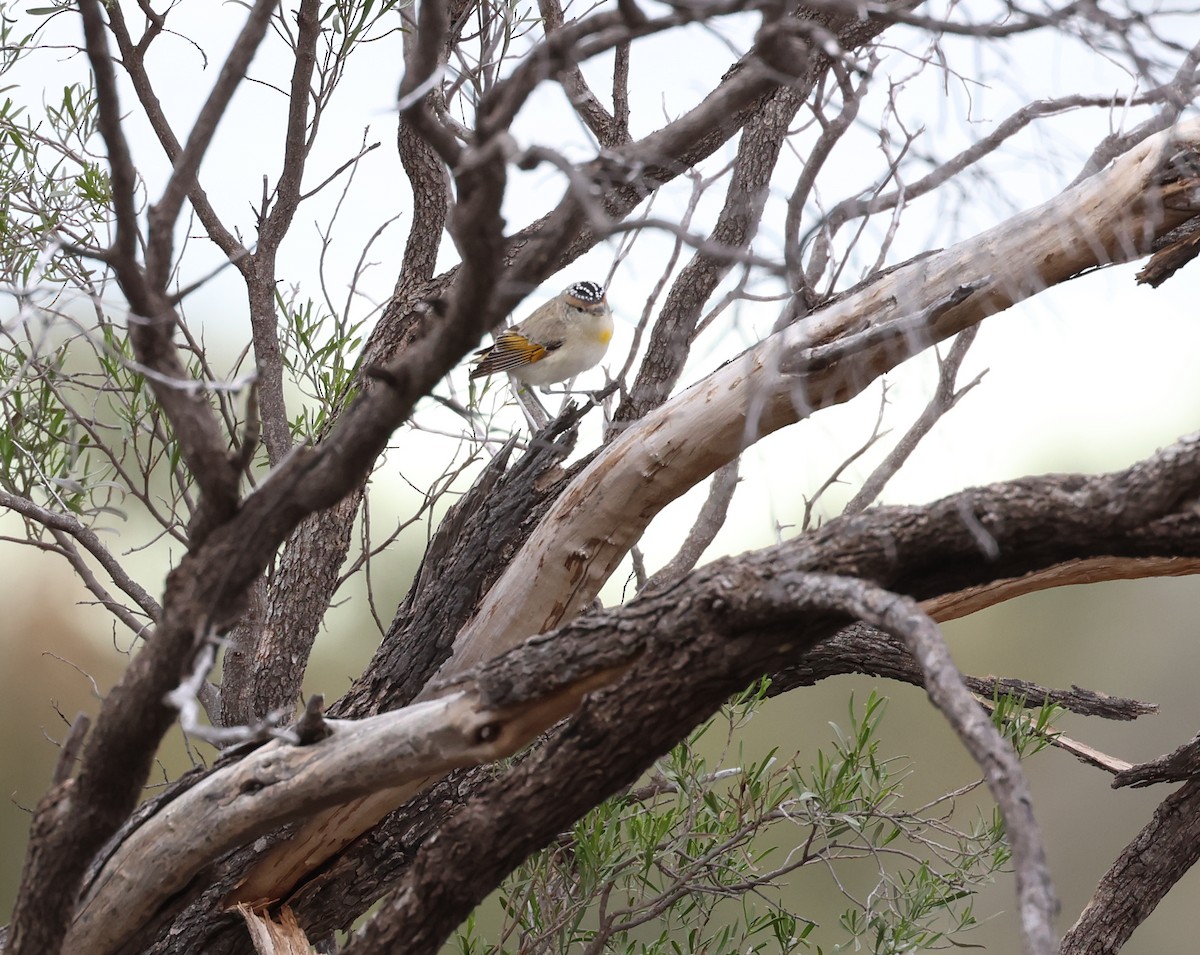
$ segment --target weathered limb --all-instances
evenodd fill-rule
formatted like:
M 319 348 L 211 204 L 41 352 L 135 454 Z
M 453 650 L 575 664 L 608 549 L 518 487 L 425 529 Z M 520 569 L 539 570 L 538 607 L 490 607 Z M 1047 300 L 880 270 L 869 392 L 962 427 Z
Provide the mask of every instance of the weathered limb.
M 1144 255 L 1152 241 L 1187 216 L 1165 208 L 1157 173 L 1164 158 L 1182 147 L 1200 148 L 1200 120 L 1147 141 L 1098 176 L 971 239 L 897 269 L 807 319 L 768 338 L 626 430 L 574 481 L 489 595 L 474 620 L 457 636 L 453 667 L 468 667 L 532 634 L 549 629 L 587 605 L 646 525 L 664 506 L 765 435 L 829 405 L 844 402 L 901 361 L 1039 291 L 1090 270 Z
M 1157 175 L 1165 153 L 1188 143 L 1200 148 L 1200 121 L 1145 142 L 1106 172 L 972 239 L 899 268 L 796 325 L 780 331 L 625 430 L 567 487 L 484 600 L 477 615 L 459 633 L 444 675 L 460 672 L 559 624 L 588 605 L 617 564 L 663 507 L 763 436 L 829 405 L 845 401 L 901 361 L 1026 297 L 1089 270 L 1143 254 L 1156 235 L 1170 229 L 1183 214 L 1164 209 Z M 248 898 L 280 895 L 317 861 L 340 849 L 412 793 L 377 794 L 360 807 L 349 806 L 313 821 L 299 836 L 267 856 L 248 881 Z
M 579 689 L 620 682 L 622 704 L 604 712 L 619 757 L 610 751 L 612 778 L 598 771 L 587 790 L 577 776 L 535 778 L 575 813 L 584 812 L 675 742 L 737 687 L 800 658 L 811 645 L 842 628 L 847 614 L 816 614 L 804 590 L 785 587 L 787 575 L 851 574 L 880 587 L 926 599 L 985 581 L 1096 554 L 1200 556 L 1200 433 L 1121 473 L 1096 477 L 1051 475 L 971 490 L 925 507 L 878 508 L 777 546 L 713 563 L 622 608 L 588 614 L 483 667 L 433 689 L 436 699 L 366 722 L 363 738 L 351 730 L 306 748 L 271 744 L 180 795 L 165 819 L 153 818 L 126 838 L 89 890 L 77 938 L 119 938 L 138 927 L 128 912 L 153 912 L 176 886 L 132 881 L 136 845 L 148 840 L 169 856 L 179 884 L 230 845 L 339 800 L 510 751 L 526 742 L 579 699 Z M 435 733 L 437 722 L 408 723 L 430 712 L 426 705 L 460 710 L 466 722 L 449 723 L 439 748 L 385 737 L 397 727 L 420 725 L 426 735 Z M 183 826 L 207 804 L 218 810 L 232 800 L 242 810 L 217 828 L 207 816 L 203 838 Z M 551 838 L 561 821 L 557 811 L 547 818 L 530 809 L 525 825 L 530 837 Z M 471 893 L 495 887 L 470 874 Z M 492 838 L 503 841 L 508 830 L 498 822 Z M 258 901 L 249 882 L 240 901 Z M 656 713 L 664 705 L 672 708 L 669 720 Z M 1100 512 L 1112 515 L 1105 523 L 1091 519 Z M 271 789 L 278 786 L 280 802 L 272 805 Z M 981 547 L 981 531 L 996 549 Z M 283 771 L 295 766 L 299 781 Z
M 1192 779 L 1166 798 L 1157 808 L 1151 820 L 1126 847 L 1104 876 L 1084 911 L 1062 940 L 1060 955 L 1115 955 L 1167 893 L 1200 858 L 1200 780 Z
M 1026 547 L 1046 555 L 1077 535 L 1097 508 L 1122 525 L 1121 504 L 1140 510 L 1145 492 L 1155 497 L 1156 466 L 1143 472 L 1140 465 L 1125 474 L 1131 494 L 1117 499 L 1089 478 L 1059 476 L 1013 482 L 1001 494 L 1011 506 L 1031 492 L 1067 523 L 1057 523 L 1057 541 L 1036 529 L 993 495 L 1001 485 L 956 495 L 931 508 L 887 508 L 897 517 L 883 533 L 869 515 L 837 521 L 781 547 L 813 559 L 752 561 L 762 576 L 736 557 L 715 562 L 664 593 L 640 596 L 620 612 L 632 620 L 656 601 L 669 601 L 672 609 L 652 618 L 654 638 L 618 685 L 590 697 L 578 714 L 531 756 L 490 783 L 481 785 L 465 807 L 419 848 L 414 863 L 353 953 L 404 941 L 406 952 L 433 951 L 507 869 L 550 840 L 591 804 L 588 788 L 611 793 L 631 783 L 652 760 L 647 750 L 663 751 L 681 735 L 680 724 L 692 725 L 710 714 L 725 693 L 734 691 L 781 654 L 801 652 L 815 634 L 837 626 L 836 619 L 781 620 L 763 611 L 764 605 L 785 606 L 790 570 L 845 567 L 856 575 L 918 597 L 930 597 L 924 585 L 936 578 L 948 590 L 967 584 L 967 564 L 990 573 L 1012 563 Z M 1200 518 L 1194 507 L 1200 434 L 1184 442 L 1193 450 L 1177 458 L 1178 445 L 1167 453 L 1177 514 L 1150 523 L 1181 545 L 1177 530 L 1192 538 L 1178 553 L 1200 545 Z M 551 652 L 565 640 L 595 641 L 595 615 L 588 614 L 558 630 L 553 637 L 528 642 L 521 652 Z M 915 532 L 929 544 L 949 532 L 962 549 L 907 549 L 915 541 L 902 528 Z M 976 530 L 959 515 L 974 514 L 999 546 L 993 557 L 981 550 Z M 1126 548 L 1111 539 L 1097 547 L 1105 553 L 1126 553 Z M 1047 499 L 1033 490 L 1044 481 L 1058 486 Z M 714 589 L 702 597 L 689 586 L 703 579 Z

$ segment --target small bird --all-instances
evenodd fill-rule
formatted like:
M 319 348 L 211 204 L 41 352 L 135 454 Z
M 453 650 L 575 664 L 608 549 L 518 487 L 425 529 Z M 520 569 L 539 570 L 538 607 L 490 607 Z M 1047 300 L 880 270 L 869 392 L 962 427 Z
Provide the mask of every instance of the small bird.
M 603 358 L 613 333 L 613 319 L 604 288 L 594 281 L 573 283 L 557 296 L 539 307 L 522 322 L 494 334 L 494 344 L 477 352 L 469 378 L 473 379 L 500 372 L 507 372 L 525 384 L 539 386 L 565 381 L 594 366 Z

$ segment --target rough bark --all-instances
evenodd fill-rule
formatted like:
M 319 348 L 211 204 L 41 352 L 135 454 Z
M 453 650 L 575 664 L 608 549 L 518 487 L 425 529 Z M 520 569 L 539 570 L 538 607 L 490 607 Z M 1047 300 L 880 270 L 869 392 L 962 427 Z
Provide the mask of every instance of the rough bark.
M 1200 433 L 1121 473 L 1096 477 L 1050 475 L 971 490 L 926 507 L 876 508 L 775 547 L 715 562 L 620 608 L 588 614 L 488 665 L 440 687 L 440 695 L 476 694 L 488 728 L 481 743 L 514 749 L 548 725 L 544 720 L 598 679 L 614 687 L 583 707 L 584 721 L 602 717 L 604 745 L 586 731 L 576 750 L 577 720 L 556 737 L 579 763 L 579 771 L 556 777 L 559 743 L 509 773 L 470 804 L 483 804 L 474 823 L 450 822 L 450 832 L 479 825 L 493 811 L 491 835 L 485 840 L 472 829 L 469 851 L 489 858 L 462 871 L 451 868 L 446 830 L 439 835 L 433 861 L 406 879 L 439 894 L 407 910 L 405 924 L 418 913 L 435 934 L 478 893 L 486 894 L 527 853 L 553 836 L 572 812 L 578 815 L 631 779 L 735 691 L 757 676 L 798 660 L 813 644 L 842 628 L 845 617 L 814 612 L 795 575 L 851 575 L 874 585 L 925 599 L 1041 569 L 1067 560 L 1106 555 L 1134 557 L 1200 557 Z M 85 905 L 91 941 L 102 936 L 96 925 L 114 923 L 124 932 L 135 900 L 120 894 L 128 880 L 115 878 L 125 868 L 116 856 L 92 887 Z M 336 798 L 329 778 L 348 779 L 346 771 L 317 772 L 305 795 L 269 817 L 249 818 L 245 824 L 263 830 Z M 149 841 L 193 854 L 195 841 L 172 820 L 150 821 L 163 832 Z M 379 785 L 380 773 L 420 775 L 443 764 L 444 747 L 423 763 L 416 757 L 403 767 L 375 767 L 367 789 Z M 256 762 L 225 768 L 204 784 L 216 793 Z M 219 848 L 172 869 L 182 885 Z M 269 794 L 234 781 L 224 789 L 269 804 Z M 521 839 L 513 839 L 505 814 L 524 811 Z M 444 913 L 423 907 L 442 904 L 441 893 L 467 892 Z M 292 785 L 284 773 L 265 782 L 263 787 Z M 136 904 L 158 907 L 139 885 Z M 336 751 L 339 743 L 332 739 L 307 749 Z M 470 734 L 456 752 L 470 763 Z M 407 709 L 378 720 L 406 720 Z M 355 786 L 348 781 L 335 795 L 342 799 Z M 513 771 L 526 781 L 512 787 Z M 419 716 L 425 703 L 409 708 Z M 174 890 L 164 883 L 163 899 Z
M 1095 894 L 1078 920 L 1062 941 L 1060 955 L 1115 955 L 1166 894 L 1200 858 L 1200 780 L 1192 779 L 1166 798 L 1156 810 L 1153 817 L 1124 850 L 1102 879 Z
M 753 233 L 762 206 L 756 206 L 762 175 L 768 175 L 778 151 L 788 118 L 830 68 L 825 54 L 809 51 L 789 64 L 789 74 L 799 62 L 803 67 L 788 87 L 778 87 L 786 73 L 747 79 L 754 51 L 730 68 L 720 87 L 694 109 L 647 138 L 608 150 L 581 170 L 581 177 L 599 189 L 604 216 L 618 223 L 651 193 L 711 155 L 746 125 L 765 115 L 746 149 L 747 182 L 731 190 L 728 210 L 714 240 L 737 247 Z M 247 658 L 288 672 L 254 677 L 277 688 L 273 694 L 247 698 L 250 706 L 238 712 L 244 717 L 260 718 L 272 708 L 292 703 L 303 675 L 303 667 L 286 667 L 284 661 L 307 658 L 352 537 L 342 514 L 314 514 L 289 542 L 287 550 L 298 549 L 294 562 L 286 558 L 272 581 L 271 609 L 259 635 L 245 641 Z M 441 319 L 437 304 L 447 299 L 461 277 L 457 266 L 435 277 L 432 273 L 441 227 L 453 209 L 445 204 L 447 170 L 407 117 L 402 118 L 398 139 L 417 208 L 401 274 L 394 295 L 364 349 L 363 369 L 397 360 L 427 336 Z M 604 239 L 605 233 L 583 222 L 576 207 L 578 197 L 570 189 L 559 207 L 508 238 L 502 258 L 508 271 L 504 283 L 511 304 Z M 800 14 L 827 28 L 841 49 L 856 50 L 871 42 L 888 24 L 825 10 Z M 384 683 L 404 677 L 389 671 L 372 678 Z M 710 262 L 702 267 L 714 280 L 724 273 Z M 728 109 L 721 100 L 736 92 L 739 105 Z M 690 306 L 697 314 L 701 304 L 689 295 Z M 250 648 L 257 639 L 265 643 L 261 649 Z M 628 169 L 639 170 L 631 184 Z M 452 7 L 451 22 L 461 22 Z
M 563 492 L 457 637 L 444 673 L 461 672 L 537 633 L 551 629 L 589 604 L 620 560 L 660 509 L 760 438 L 821 408 L 848 399 L 885 371 L 918 352 L 1036 292 L 1091 269 L 1135 256 L 1187 213 L 1164 211 L 1156 179 L 1165 150 L 1200 140 L 1200 123 L 1194 122 L 1142 144 L 1105 173 L 970 240 L 897 269 L 794 326 L 780 331 L 621 433 Z M 248 879 L 245 899 L 283 895 L 321 860 L 340 850 L 411 794 L 376 795 L 316 818 L 290 843 L 269 853 Z

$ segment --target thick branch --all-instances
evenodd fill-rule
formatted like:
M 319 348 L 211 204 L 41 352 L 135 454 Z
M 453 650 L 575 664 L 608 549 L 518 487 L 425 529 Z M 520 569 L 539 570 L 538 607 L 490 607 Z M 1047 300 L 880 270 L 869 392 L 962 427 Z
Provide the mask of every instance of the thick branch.
M 666 589 L 640 597 L 625 607 L 588 615 L 441 689 L 463 703 L 472 720 L 497 723 L 486 739 L 448 719 L 450 703 L 439 699 L 446 737 L 421 706 L 346 726 L 345 733 L 313 747 L 294 749 L 276 743 L 196 786 L 126 840 L 90 890 L 76 938 L 105 938 L 110 920 L 127 926 L 126 913 L 153 909 L 224 848 L 329 803 L 519 747 L 564 712 L 561 708 L 598 679 L 612 684 L 622 668 L 638 660 L 640 706 L 610 712 L 610 732 L 639 766 L 658 753 L 640 750 L 641 737 L 626 728 L 648 725 L 650 708 L 688 698 L 699 712 L 718 706 L 727 692 L 786 660 L 795 661 L 817 640 L 838 631 L 845 616 L 813 616 L 811 597 L 782 583 L 788 574 L 852 572 L 866 581 L 924 598 L 1091 554 L 1200 556 L 1200 517 L 1191 504 L 1200 496 L 1200 437 L 1199 433 L 1122 473 L 1093 477 L 1051 475 L 971 490 L 925 507 L 879 508 L 857 517 L 832 521 L 819 531 L 761 551 L 715 562 Z M 171 857 L 172 881 L 129 882 L 142 842 L 159 846 L 159 858 Z M 676 693 L 646 691 L 681 671 L 690 674 Z M 686 718 L 672 717 L 668 747 L 692 727 Z M 405 727 L 415 718 L 431 743 L 418 743 Z M 207 813 L 225 813 L 232 799 L 239 810 L 218 827 Z M 410 747 L 404 761 L 385 756 L 389 746 Z M 258 800 L 254 779 L 280 796 Z M 996 544 L 996 553 L 979 546 L 980 527 Z M 184 825 L 206 805 L 198 833 Z M 494 744 L 499 750 L 475 751 L 476 745 Z M 565 784 L 545 776 L 538 786 Z M 1094 521 L 1096 513 L 1110 513 L 1108 521 Z
M 902 267 L 805 320 L 774 335 L 623 432 L 568 489 L 483 604 L 477 617 L 457 638 L 454 666 L 469 666 L 531 634 L 547 630 L 589 603 L 622 557 L 662 507 L 763 436 L 827 406 L 847 400 L 880 375 L 912 355 L 1041 290 L 1088 270 L 1143 255 L 1154 236 L 1170 229 L 1183 214 L 1165 210 L 1155 178 L 1163 154 L 1179 142 L 1200 144 L 1200 120 L 1147 142 L 1099 176 L 972 239 Z
M 587 605 L 626 552 L 661 508 L 761 437 L 824 406 L 846 400 L 900 361 L 1027 296 L 1096 266 L 1130 258 L 1146 247 L 1156 232 L 1172 227 L 1153 182 L 1167 139 L 1160 137 L 1125 157 L 1108 172 L 972 240 L 899 269 L 793 327 L 782 330 L 631 427 L 604 450 L 563 493 L 484 600 L 477 616 L 459 634 L 446 673 L 461 672 L 537 633 L 549 630 Z M 279 894 L 318 859 L 379 820 L 391 807 L 382 795 L 366 806 L 344 811 L 335 836 L 326 819 L 312 823 L 307 834 L 265 859 L 248 883 L 257 895 Z M 1200 121 L 1179 129 L 1180 137 L 1200 138 Z
M 595 160 L 583 170 L 601 189 L 604 208 L 611 220 L 620 220 L 656 189 L 706 159 L 765 107 L 768 99 L 747 88 L 745 62 L 738 62 L 726 74 L 716 92 L 659 131 L 650 147 L 632 143 Z M 461 279 L 457 266 L 435 278 L 426 278 L 436 258 L 416 253 L 410 241 L 394 297 L 365 347 L 362 368 L 370 369 L 420 348 L 429 336 L 443 334 L 443 301 Z M 497 320 L 529 290 L 597 244 L 604 233 L 581 226 L 578 198 L 571 192 L 557 209 L 516 233 L 507 242 L 504 254 L 509 270 L 503 283 L 504 298 L 495 313 Z M 296 609 L 276 632 L 294 634 L 297 648 L 309 646 L 332 590 L 314 583 L 335 581 L 350 538 L 334 517 L 317 516 L 297 535 L 295 560 L 290 562 L 298 571 L 276 574 L 277 606 Z M 871 42 L 885 24 L 851 15 L 830 16 L 817 12 L 812 21 L 826 23 L 839 47 L 851 50 Z M 438 53 L 428 41 L 429 30 L 413 32 L 411 43 L 421 49 L 407 58 L 408 70 L 400 98 L 404 103 L 438 68 Z M 808 93 L 828 66 L 823 53 L 804 57 L 804 72 L 791 86 L 800 96 Z M 401 142 L 425 144 L 418 133 L 438 124 L 435 117 L 420 111 L 402 118 Z M 430 163 L 428 154 L 421 160 L 426 188 L 433 190 L 433 178 L 441 173 L 440 161 L 457 162 L 459 145 L 442 143 L 437 150 L 441 158 Z M 778 76 L 754 79 L 755 90 L 771 90 Z M 443 211 L 435 208 L 428 220 L 431 229 L 440 224 Z M 742 105 L 733 115 L 727 112 L 734 101 Z M 477 343 L 469 340 L 461 353 Z
M 1187 497 L 1199 492 L 1200 435 L 1194 435 L 1155 459 L 1119 475 L 1101 478 L 1051 476 L 966 492 L 926 508 L 882 508 L 856 518 L 835 520 L 816 532 L 752 556 L 717 561 L 664 592 L 640 596 L 622 610 L 584 616 L 495 663 L 524 661 L 525 677 L 510 676 L 511 694 L 491 701 L 507 704 L 548 673 L 531 656 L 544 655 L 562 679 L 571 673 L 568 646 L 593 649 L 607 641 L 599 620 L 624 621 L 623 639 L 639 642 L 638 631 L 652 635 L 619 684 L 590 698 L 571 721 L 525 761 L 479 789 L 463 809 L 423 845 L 401 886 L 352 953 L 404 939 L 406 951 L 432 951 L 497 881 L 531 851 L 542 846 L 600 798 L 630 784 L 645 767 L 732 692 L 783 655 L 802 654 L 812 640 L 838 626 L 836 619 L 776 617 L 769 608 L 787 607 L 789 592 L 779 581 L 789 570 L 834 572 L 843 567 L 882 586 L 923 598 L 944 587 L 959 588 L 978 572 L 988 577 L 1007 566 L 1031 568 L 1055 550 L 1063 558 L 1087 537 L 1098 553 L 1125 553 L 1127 547 L 1108 535 L 1117 527 L 1093 520 L 1097 510 L 1118 515 L 1120 499 L 1131 502 L 1131 518 L 1145 501 L 1141 493 L 1159 478 L 1184 494 L 1173 513 L 1152 518 L 1148 537 L 1120 517 L 1135 551 L 1160 532 L 1169 552 L 1194 553 L 1200 549 L 1200 518 Z M 984 551 L 966 513 L 975 514 L 998 545 L 994 558 Z M 1057 514 L 1052 527 L 1033 516 Z
M 920 598 L 956 591 L 972 583 L 971 573 L 979 573 L 988 581 L 1061 562 L 1059 547 L 1083 534 L 1126 533 L 1148 514 L 1151 501 L 1187 512 L 1186 497 L 1200 492 L 1200 470 L 1190 471 L 1200 459 L 1200 435 L 1195 435 L 1150 462 L 1114 479 L 1048 478 L 968 492 L 927 508 L 881 508 L 852 519 L 831 522 L 818 531 L 755 556 L 753 572 L 775 576 L 785 565 L 797 570 L 841 573 L 844 568 L 879 585 Z M 381 816 L 389 798 L 397 805 L 408 793 L 398 792 L 370 800 L 370 809 L 358 805 L 315 820 L 290 841 L 285 851 L 267 860 L 245 885 L 243 900 L 280 892 L 280 882 L 297 879 L 327 847 L 361 831 Z M 750 597 L 761 589 L 753 580 L 734 573 L 735 561 L 726 559 L 696 572 L 676 586 L 639 598 L 624 611 L 640 621 L 645 607 L 660 599 L 672 606 L 691 605 L 678 588 L 713 579 Z M 1023 500 L 1026 493 L 1040 495 L 1043 508 L 1056 513 L 1057 534 L 1045 538 L 1046 528 L 1029 514 L 1032 524 L 1018 518 L 1011 494 Z M 929 544 L 950 531 L 961 546 L 954 557 L 939 547 L 936 554 L 921 550 L 913 536 L 911 553 L 903 542 L 920 531 Z M 703 632 L 714 624 L 702 621 L 676 621 L 685 633 Z M 1105 553 L 1147 556 L 1114 539 Z M 1115 516 L 1105 528 L 1093 527 L 1097 509 Z M 578 626 L 597 639 L 596 617 L 590 616 Z M 565 680 L 579 677 L 561 658 L 556 665 Z M 1177 553 L 1189 556 L 1192 544 L 1171 537 Z M 1191 514 L 1178 529 L 1188 535 L 1200 519 Z M 981 539 L 994 541 L 995 547 L 981 547 Z
M 1167 893 L 1200 858 L 1200 780 L 1192 779 L 1165 799 L 1156 810 L 1152 819 L 1124 850 L 1102 879 L 1087 907 L 1062 941 L 1060 955 L 1115 955 Z

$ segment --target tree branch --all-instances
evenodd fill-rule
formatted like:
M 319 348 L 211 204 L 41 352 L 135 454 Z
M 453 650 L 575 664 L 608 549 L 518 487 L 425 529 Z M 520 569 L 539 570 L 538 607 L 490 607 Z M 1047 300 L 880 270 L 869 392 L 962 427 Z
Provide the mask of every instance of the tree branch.
M 1167 893 L 1200 858 L 1200 780 L 1192 779 L 1166 798 L 1156 810 L 1153 817 L 1124 850 L 1105 874 L 1083 913 L 1063 939 L 1059 955 L 1115 955 Z
M 482 602 L 477 616 L 458 633 L 445 673 L 461 672 L 535 634 L 552 629 L 590 603 L 617 563 L 662 507 L 761 437 L 824 406 L 849 398 L 882 373 L 912 354 L 1047 286 L 1099 265 L 1132 258 L 1173 221 L 1164 212 L 1153 180 L 1166 140 L 1145 143 L 1103 175 L 972 240 L 889 273 L 879 281 L 775 335 L 626 430 L 592 461 L 561 495 Z M 346 809 L 336 835 L 320 820 L 308 828 L 322 849 L 301 838 L 265 859 L 250 882 L 252 897 L 282 894 L 314 861 L 375 823 L 391 806 L 381 797 L 368 808 Z M 1077 240 L 1082 208 L 1090 209 L 1086 243 Z M 1180 128 L 1178 136 L 1200 137 L 1199 122 Z M 691 439 L 697 432 L 707 435 L 702 443 Z M 978 286 L 961 284 L 979 275 Z
M 1033 796 L 1018 758 L 966 687 L 936 624 L 911 600 L 853 579 L 820 575 L 799 574 L 793 579 L 779 578 L 776 585 L 787 591 L 800 591 L 800 602 L 818 609 L 841 612 L 901 638 L 922 669 L 924 687 L 934 705 L 942 712 L 981 769 L 1005 821 L 1005 831 L 1013 854 L 1023 946 L 1026 955 L 1054 955 L 1057 951 L 1052 924 L 1060 906 L 1052 884 L 1041 831 L 1032 813 Z
M 921 414 L 888 455 L 863 483 L 859 490 L 845 506 L 844 513 L 857 513 L 869 506 L 933 427 L 959 400 L 982 380 L 983 372 L 961 389 L 956 388 L 957 374 L 978 330 L 977 324 L 966 329 L 958 335 L 945 359 L 939 359 L 939 377 L 935 393 Z
M 254 0 L 244 25 L 223 64 L 214 85 L 202 107 L 179 154 L 174 160 L 171 176 L 158 201 L 149 211 L 146 259 L 147 278 L 155 289 L 165 289 L 173 266 L 174 229 L 183 202 L 195 184 L 197 172 L 232 96 L 246 75 L 250 63 L 260 45 L 276 7 L 274 0 Z
M 837 573 L 841 566 L 879 586 L 921 598 L 965 584 L 976 573 L 991 577 L 1011 563 L 1030 569 L 1056 549 L 1060 558 L 1089 536 L 1096 553 L 1125 553 L 1127 543 L 1140 552 L 1151 538 L 1119 515 L 1126 544 L 1094 538 L 1099 528 L 1083 510 L 1122 500 L 1143 504 L 1139 491 L 1158 478 L 1200 493 L 1196 467 L 1200 459 L 1200 434 L 1116 476 L 1047 476 L 966 492 L 925 508 L 879 508 L 858 517 L 835 519 L 818 531 L 753 555 L 718 560 L 664 591 L 644 594 L 619 610 L 586 615 L 488 665 L 523 662 L 520 680 L 513 673 L 503 682 L 509 691 L 491 702 L 505 706 L 537 686 L 550 668 L 563 680 L 578 677 L 569 664 L 574 646 L 598 653 L 615 638 L 639 648 L 620 682 L 590 697 L 579 712 L 542 747 L 492 781 L 483 782 L 461 810 L 422 845 L 399 887 L 347 954 L 385 949 L 403 937 L 407 952 L 435 951 L 442 940 L 511 868 L 548 841 L 603 796 L 620 790 L 725 698 L 780 657 L 803 654 L 811 644 L 840 626 L 837 619 L 816 615 L 797 620 L 804 596 L 789 587 L 788 573 Z M 1179 500 L 1177 510 L 1150 519 L 1171 553 L 1200 553 L 1200 519 L 1189 500 Z M 980 551 L 976 532 L 958 517 L 965 508 L 982 517 L 997 543 L 997 558 Z M 1057 515 L 1047 524 L 1033 515 Z M 636 632 L 654 635 L 644 644 Z M 946 534 L 957 542 L 950 551 Z
M 1199 120 L 1142 145 L 1099 176 L 972 239 L 899 268 L 792 327 L 775 334 L 620 434 L 559 499 L 548 517 L 485 600 L 477 617 L 456 638 L 455 665 L 469 666 L 529 635 L 547 630 L 589 603 L 626 551 L 662 507 L 765 434 L 860 392 L 876 377 L 921 350 L 1042 289 L 1093 268 L 1133 258 L 1185 214 L 1165 210 L 1154 178 L 1163 154 L 1175 141 L 1200 143 Z M 707 435 L 702 443 L 690 439 L 697 432 Z
M 71 515 L 54 512 L 23 498 L 0 489 L 0 505 L 58 533 L 68 535 L 82 546 L 100 565 L 119 589 L 135 601 L 140 609 L 152 620 L 158 620 L 161 615 L 161 607 L 120 565 L 100 540 L 96 532 Z M 145 629 L 145 624 L 138 622 L 133 629 L 139 633 Z

